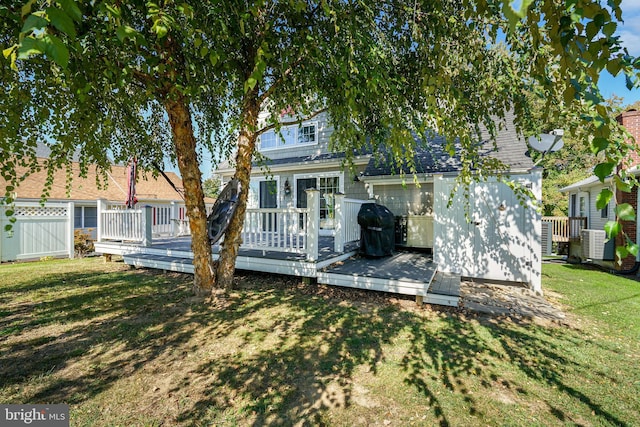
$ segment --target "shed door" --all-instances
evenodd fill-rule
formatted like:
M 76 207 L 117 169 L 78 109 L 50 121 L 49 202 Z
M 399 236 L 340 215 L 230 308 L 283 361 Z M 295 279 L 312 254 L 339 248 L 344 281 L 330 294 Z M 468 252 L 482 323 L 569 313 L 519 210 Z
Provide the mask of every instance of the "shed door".
M 471 204 L 473 211 L 470 231 L 473 237 L 473 252 L 471 268 L 474 277 L 513 281 L 528 282 L 525 272 L 529 270 L 530 253 L 525 253 L 526 239 L 522 238 L 528 233 L 525 229 L 525 216 L 530 213 L 519 204 L 518 200 L 509 187 L 501 183 L 476 183 L 472 189 L 472 197 Z

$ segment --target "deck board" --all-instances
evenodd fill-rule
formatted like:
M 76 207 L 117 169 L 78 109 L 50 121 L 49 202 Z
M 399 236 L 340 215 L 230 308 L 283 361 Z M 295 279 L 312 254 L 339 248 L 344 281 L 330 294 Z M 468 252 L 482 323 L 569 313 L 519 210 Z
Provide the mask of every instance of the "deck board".
M 371 258 L 359 256 L 355 257 L 336 265 L 330 267 L 327 271 L 336 274 L 355 275 L 363 277 L 369 277 L 392 280 L 398 280 L 417 283 L 428 283 L 437 269 L 437 265 L 433 263 L 431 256 L 424 253 L 414 252 L 397 252 L 393 255 L 388 257 L 376 258 Z

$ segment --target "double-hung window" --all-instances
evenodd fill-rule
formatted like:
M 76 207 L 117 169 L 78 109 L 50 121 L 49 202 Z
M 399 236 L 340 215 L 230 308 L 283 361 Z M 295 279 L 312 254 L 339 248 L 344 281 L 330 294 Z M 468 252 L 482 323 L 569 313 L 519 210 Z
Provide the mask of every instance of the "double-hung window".
M 281 128 L 280 133 L 277 133 L 274 129 L 264 133 L 260 136 L 260 149 L 261 151 L 283 148 L 291 148 L 296 146 L 313 145 L 317 143 L 317 125 L 314 123 L 298 126 L 290 126 Z

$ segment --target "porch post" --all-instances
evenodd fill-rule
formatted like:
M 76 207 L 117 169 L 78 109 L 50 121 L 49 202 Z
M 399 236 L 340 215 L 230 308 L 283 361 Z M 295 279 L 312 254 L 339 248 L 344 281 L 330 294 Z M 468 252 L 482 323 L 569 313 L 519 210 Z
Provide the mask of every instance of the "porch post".
M 142 245 L 148 247 L 152 245 L 152 224 L 153 226 L 152 217 L 152 206 L 146 205 L 143 208 L 142 226 L 143 232 L 143 236 Z
M 67 244 L 69 257 L 71 259 L 75 258 L 75 253 L 74 220 L 74 202 L 68 202 L 67 207 L 67 223 L 68 227 L 67 232 L 68 246 Z
M 307 218 L 306 230 L 307 248 L 307 261 L 317 261 L 319 250 L 319 233 L 320 211 L 320 192 L 316 189 L 306 189 L 307 199 L 307 207 L 309 211 Z
M 103 211 L 106 210 L 106 199 L 97 199 L 97 221 L 96 242 L 102 242 L 103 240 L 102 236 L 103 236 L 105 224 L 103 218 Z
M 334 238 L 334 252 L 340 253 L 344 251 L 344 235 L 345 231 L 344 210 L 344 200 L 345 196 L 341 193 L 334 193 L 334 200 L 335 204 L 334 209 L 334 229 L 335 233 Z

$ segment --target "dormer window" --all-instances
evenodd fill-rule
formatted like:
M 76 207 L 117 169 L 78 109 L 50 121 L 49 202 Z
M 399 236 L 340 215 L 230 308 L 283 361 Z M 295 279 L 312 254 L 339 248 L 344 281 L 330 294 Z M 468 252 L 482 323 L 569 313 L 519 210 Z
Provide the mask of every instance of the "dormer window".
M 283 127 L 278 135 L 273 129 L 260 135 L 260 150 L 263 151 L 282 148 L 291 148 L 296 146 L 313 145 L 317 144 L 317 125 L 313 123 L 300 126 L 293 126 Z

